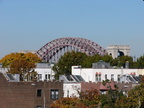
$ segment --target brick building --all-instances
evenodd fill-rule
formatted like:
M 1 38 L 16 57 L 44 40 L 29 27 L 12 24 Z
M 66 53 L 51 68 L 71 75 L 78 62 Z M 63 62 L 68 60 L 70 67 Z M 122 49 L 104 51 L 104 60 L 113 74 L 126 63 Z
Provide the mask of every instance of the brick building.
M 63 82 L 53 81 L 54 82 L 50 81 L 38 82 L 37 81 L 31 82 L 25 82 L 9 81 L 1 72 L 0 75 L 0 108 L 50 108 L 50 104 L 57 99 L 62 98 L 63 96 Z

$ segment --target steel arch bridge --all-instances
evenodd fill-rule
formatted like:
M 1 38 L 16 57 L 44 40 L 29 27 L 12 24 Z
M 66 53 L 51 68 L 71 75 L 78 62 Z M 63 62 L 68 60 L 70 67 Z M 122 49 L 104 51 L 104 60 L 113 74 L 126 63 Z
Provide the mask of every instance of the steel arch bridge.
M 41 59 L 46 61 L 49 62 L 58 62 L 58 59 L 63 55 L 64 55 L 65 52 L 72 51 L 72 50 L 81 52 L 85 53 L 90 56 L 97 54 L 103 55 L 107 54 L 107 51 L 99 45 L 96 43 L 90 40 L 82 38 L 64 37 L 66 38 L 60 38 L 53 40 L 50 42 L 46 44 L 37 51 L 36 53 Z

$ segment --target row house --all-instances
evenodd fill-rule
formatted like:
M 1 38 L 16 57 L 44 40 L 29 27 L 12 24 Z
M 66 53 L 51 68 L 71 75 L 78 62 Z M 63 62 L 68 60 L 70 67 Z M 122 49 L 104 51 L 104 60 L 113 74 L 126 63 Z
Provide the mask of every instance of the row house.
M 144 74 L 143 73 L 144 69 L 132 69 L 120 68 L 116 69 L 110 68 L 112 69 L 102 68 L 82 68 L 79 66 L 72 66 L 72 75 L 79 75 L 87 82 L 91 81 L 92 82 L 102 82 L 103 80 L 107 80 L 107 79 L 111 81 L 120 82 L 128 82 L 139 83 L 140 79 L 139 75 L 140 76 Z M 128 81 L 127 79 L 128 77 Z M 124 77 L 126 78 L 123 78 Z
M 47 80 L 41 81 L 36 81 L 24 82 L 16 80 L 14 76 L 10 74 L 6 74 L 0 73 L 0 107 L 3 108 L 50 108 L 51 103 L 52 103 L 57 99 L 59 99 L 63 97 L 63 82 L 61 81 L 45 81 Z

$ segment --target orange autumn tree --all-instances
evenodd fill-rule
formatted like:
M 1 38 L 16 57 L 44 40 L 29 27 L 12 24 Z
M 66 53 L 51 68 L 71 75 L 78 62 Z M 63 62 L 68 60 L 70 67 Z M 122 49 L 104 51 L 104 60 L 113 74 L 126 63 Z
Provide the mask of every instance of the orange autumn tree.
M 9 54 L 4 57 L 0 60 L 0 63 L 2 63 L 4 68 L 8 68 L 8 73 L 15 74 L 20 74 L 20 80 L 23 81 L 24 79 L 27 80 L 33 80 L 36 76 L 37 73 L 34 70 L 35 66 L 36 67 L 35 63 L 41 62 L 41 60 L 36 54 L 30 53 L 13 53 Z
M 23 79 L 31 80 L 35 79 L 37 74 L 34 70 L 34 68 L 37 66 L 35 64 L 22 59 L 16 59 L 18 60 L 14 60 L 11 64 L 8 70 L 8 73 L 15 74 L 19 74 L 20 76 L 20 80 L 23 81 L 25 80 Z
M 51 104 L 50 108 L 76 108 L 76 105 L 79 104 L 79 99 L 76 97 L 64 97 L 66 98 L 62 98 L 57 100 L 52 104 Z
M 80 99 L 81 103 L 82 103 L 89 108 L 94 108 L 98 107 L 98 106 L 100 102 L 100 96 L 99 92 L 95 89 L 89 89 L 91 90 L 82 91 L 80 94 Z
M 36 54 L 30 53 L 11 53 L 3 57 L 0 61 L 0 63 L 2 63 L 4 68 L 9 67 L 12 62 L 18 59 L 26 60 L 27 61 L 33 63 L 37 63 L 42 61 Z

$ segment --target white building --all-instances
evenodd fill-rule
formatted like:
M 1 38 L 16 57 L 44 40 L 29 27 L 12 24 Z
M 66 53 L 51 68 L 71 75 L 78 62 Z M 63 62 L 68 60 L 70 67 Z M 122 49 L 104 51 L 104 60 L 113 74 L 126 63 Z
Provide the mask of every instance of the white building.
M 63 97 L 69 97 L 74 96 L 79 97 L 79 93 L 81 90 L 81 83 L 64 83 L 63 86 L 63 91 L 64 93 Z
M 38 74 L 38 80 L 44 81 L 45 80 L 53 80 L 54 79 L 54 75 L 55 75 L 54 71 L 52 70 L 53 64 L 43 63 L 37 63 L 36 66 L 35 70 Z
M 139 74 L 143 72 L 140 72 L 144 70 L 140 69 L 142 70 L 136 69 L 123 69 L 125 68 L 118 69 L 104 69 L 88 68 L 81 68 L 78 66 L 72 66 L 72 75 L 78 75 L 82 76 L 83 79 L 87 82 L 91 81 L 92 82 L 100 82 L 107 79 L 112 80 L 116 82 L 119 82 L 120 81 L 120 77 L 127 74 L 132 75 L 138 76 L 141 75 Z
M 79 75 L 66 75 L 68 76 L 64 75 L 60 75 L 59 80 L 63 80 L 64 84 L 63 85 L 64 97 L 69 97 L 74 96 L 79 97 L 79 93 L 81 90 L 81 82 L 84 82 L 84 79 Z

